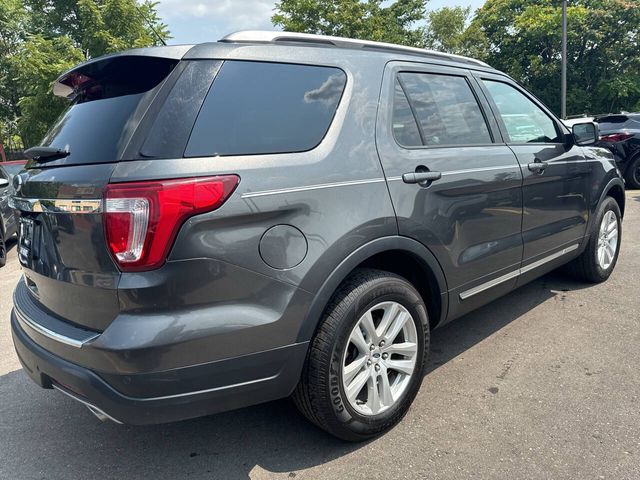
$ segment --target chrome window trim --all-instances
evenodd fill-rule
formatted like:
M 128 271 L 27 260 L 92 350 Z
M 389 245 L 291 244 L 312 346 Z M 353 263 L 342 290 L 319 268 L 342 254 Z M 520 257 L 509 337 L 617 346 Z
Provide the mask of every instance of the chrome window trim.
M 550 255 L 523 267 L 494 279 L 462 292 L 459 295 L 460 300 L 465 300 L 471 297 L 503 283 L 507 281 L 520 276 L 544 265 L 552 261 L 578 249 L 581 244 L 574 244 Z
M 26 198 L 13 196 L 11 199 L 11 207 L 25 212 L 52 213 L 81 214 L 89 214 L 100 213 L 102 210 L 102 200 L 98 199 L 40 199 Z M 82 210 L 74 210 L 73 207 L 78 207 Z

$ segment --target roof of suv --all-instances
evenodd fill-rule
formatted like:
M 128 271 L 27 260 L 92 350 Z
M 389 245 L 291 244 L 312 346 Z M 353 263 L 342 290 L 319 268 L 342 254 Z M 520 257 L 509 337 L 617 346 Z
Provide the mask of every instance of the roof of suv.
M 388 43 L 353 39 L 341 37 L 289 32 L 265 31 L 240 31 L 223 37 L 219 42 L 230 43 L 267 44 L 275 45 L 280 44 L 294 44 L 298 46 L 326 46 L 344 49 L 402 54 L 407 55 L 416 55 L 431 58 L 437 58 L 485 67 L 491 66 L 481 61 L 467 57 L 430 50 L 394 44 Z
M 457 55 L 417 48 L 387 43 L 360 40 L 338 37 L 299 33 L 267 31 L 241 31 L 225 36 L 217 42 L 212 42 L 195 45 L 181 45 L 141 48 L 128 50 L 95 58 L 74 67 L 60 76 L 55 83 L 53 90 L 55 95 L 66 97 L 73 91 L 65 82 L 73 73 L 82 73 L 100 62 L 127 56 L 154 57 L 176 60 L 183 58 L 212 58 L 223 45 L 228 47 L 245 45 L 264 46 L 319 47 L 345 53 L 356 51 L 373 55 L 385 54 L 398 59 L 406 58 L 415 60 L 417 56 L 425 60 L 442 61 L 449 63 L 456 63 L 467 68 L 472 67 L 483 69 L 493 69 L 489 65 L 479 60 Z

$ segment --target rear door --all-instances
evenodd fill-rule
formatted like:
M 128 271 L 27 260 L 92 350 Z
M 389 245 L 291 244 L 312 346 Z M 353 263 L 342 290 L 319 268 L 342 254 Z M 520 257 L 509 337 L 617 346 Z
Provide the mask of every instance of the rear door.
M 478 91 L 472 76 L 468 70 L 408 63 L 391 63 L 385 73 L 377 131 L 378 149 L 397 216 L 400 234 L 418 240 L 430 249 L 441 264 L 446 277 L 450 294 L 450 318 L 460 315 L 510 290 L 515 284 L 523 249 L 521 233 L 522 211 L 522 173 L 515 155 L 502 141 L 499 130 L 486 101 Z
M 522 167 L 524 212 L 522 229 L 524 245 L 523 268 L 525 272 L 534 266 L 541 266 L 548 261 L 555 260 L 560 253 L 568 254 L 577 249 L 585 234 L 588 219 L 589 167 L 585 160 L 582 148 L 567 140 L 568 132 L 543 105 L 514 82 L 503 76 L 478 74 L 479 82 L 486 94 L 495 112 L 508 145 L 516 155 Z

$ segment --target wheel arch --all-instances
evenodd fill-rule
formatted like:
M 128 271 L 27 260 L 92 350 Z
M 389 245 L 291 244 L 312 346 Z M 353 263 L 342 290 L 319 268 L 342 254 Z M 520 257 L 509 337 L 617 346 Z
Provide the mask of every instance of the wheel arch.
M 344 259 L 332 272 L 326 279 L 316 294 L 298 333 L 298 342 L 309 341 L 313 336 L 319 324 L 327 304 L 335 292 L 342 283 L 355 269 L 363 267 L 383 269 L 407 278 L 421 294 L 427 306 L 432 328 L 443 322 L 448 312 L 448 300 L 446 280 L 442 269 L 435 256 L 422 244 L 410 238 L 398 236 L 390 236 L 374 240 L 360 247 Z

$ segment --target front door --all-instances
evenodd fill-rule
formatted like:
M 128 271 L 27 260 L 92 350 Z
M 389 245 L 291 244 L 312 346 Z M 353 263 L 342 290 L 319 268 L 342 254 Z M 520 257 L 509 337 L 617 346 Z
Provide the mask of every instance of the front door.
M 523 247 L 521 233 L 522 211 L 522 172 L 513 151 L 504 145 L 496 122 L 486 101 L 468 70 L 420 64 L 390 63 L 385 73 L 377 129 L 377 144 L 398 221 L 399 234 L 418 240 L 431 250 L 442 266 L 449 289 L 449 319 L 458 316 L 507 292 L 514 287 L 522 258 Z
M 530 266 L 541 267 L 546 263 L 577 251 L 585 234 L 588 216 L 589 169 L 581 148 L 567 137 L 568 133 L 552 115 L 549 111 L 515 83 L 504 77 L 495 75 L 478 75 L 478 80 L 493 107 L 508 145 L 515 153 L 522 167 L 524 212 L 523 219 L 523 239 L 524 243 L 523 270 L 528 271 Z

